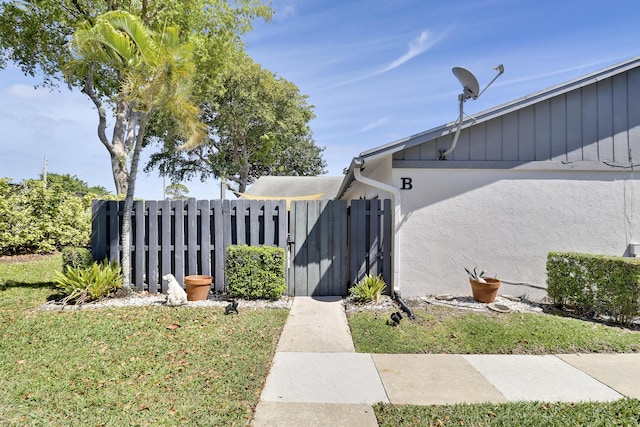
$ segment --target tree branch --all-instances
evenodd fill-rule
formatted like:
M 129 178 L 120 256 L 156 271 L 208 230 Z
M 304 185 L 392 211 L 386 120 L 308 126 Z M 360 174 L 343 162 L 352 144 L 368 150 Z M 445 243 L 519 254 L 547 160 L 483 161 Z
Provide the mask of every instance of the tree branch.
M 198 158 L 203 162 L 209 166 L 210 166 L 213 164 L 209 158 L 203 154 L 203 149 L 200 149 L 195 152 L 195 153 Z
M 141 10 L 140 17 L 143 23 L 145 23 L 145 25 L 148 25 L 148 19 L 147 15 L 148 11 L 148 7 L 147 9 L 148 4 L 147 0 L 142 0 Z
M 82 90 L 93 102 L 97 109 L 99 118 L 98 131 L 98 135 L 101 142 L 107 149 L 111 155 L 115 154 L 112 146 L 106 135 L 106 127 L 107 123 L 106 112 L 103 102 L 96 93 L 93 86 L 95 69 L 95 63 L 89 64 L 89 67 L 84 86 Z

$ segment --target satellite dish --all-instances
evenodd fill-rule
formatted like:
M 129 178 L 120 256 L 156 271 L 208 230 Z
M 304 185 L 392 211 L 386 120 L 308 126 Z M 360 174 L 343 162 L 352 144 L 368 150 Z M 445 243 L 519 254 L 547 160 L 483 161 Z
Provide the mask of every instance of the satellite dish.
M 500 75 L 504 73 L 504 66 L 501 64 L 493 68 L 499 72 L 488 85 L 480 92 L 479 84 L 475 76 L 469 71 L 461 67 L 455 67 L 451 70 L 463 87 L 463 93 L 458 96 L 459 104 L 459 117 L 457 121 L 457 127 L 451 147 L 447 151 L 440 150 L 439 160 L 446 160 L 446 157 L 455 149 L 463 122 L 464 114 L 463 106 L 467 99 L 471 99 L 476 100 Z
M 469 71 L 463 68 L 459 67 L 454 67 L 452 71 L 463 87 L 463 94 L 466 99 L 473 98 L 474 100 L 477 99 L 480 93 L 479 83 L 475 76 Z

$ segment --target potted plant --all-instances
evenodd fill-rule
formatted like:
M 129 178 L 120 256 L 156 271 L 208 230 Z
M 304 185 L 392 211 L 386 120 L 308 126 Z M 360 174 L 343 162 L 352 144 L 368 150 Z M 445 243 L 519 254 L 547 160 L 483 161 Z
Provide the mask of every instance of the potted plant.
M 469 276 L 473 296 L 474 300 L 484 303 L 491 303 L 495 301 L 501 282 L 496 278 L 491 278 L 485 277 L 485 271 L 481 271 L 478 275 L 476 266 L 472 271 L 465 267 L 465 270 Z
M 187 301 L 195 301 L 206 300 L 211 289 L 213 278 L 212 276 L 204 275 L 189 275 L 184 277 L 185 287 L 186 285 Z

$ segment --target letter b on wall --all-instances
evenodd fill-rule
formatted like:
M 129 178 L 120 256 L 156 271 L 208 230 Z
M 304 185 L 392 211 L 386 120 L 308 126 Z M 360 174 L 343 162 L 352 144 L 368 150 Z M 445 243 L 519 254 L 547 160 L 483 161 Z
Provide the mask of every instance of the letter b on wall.
M 402 183 L 401 190 L 410 190 L 413 188 L 412 179 L 413 178 L 404 177 L 402 179 L 401 177 Z

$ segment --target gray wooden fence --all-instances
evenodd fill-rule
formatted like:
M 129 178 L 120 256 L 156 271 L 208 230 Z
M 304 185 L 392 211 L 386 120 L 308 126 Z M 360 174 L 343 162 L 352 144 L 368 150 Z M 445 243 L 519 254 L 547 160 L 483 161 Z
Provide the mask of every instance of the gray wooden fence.
M 137 290 L 147 290 L 151 293 L 166 292 L 162 285 L 162 276 L 171 272 L 181 284 L 185 275 L 201 274 L 214 276 L 214 291 L 225 291 L 224 260 L 226 249 L 231 244 L 266 245 L 282 247 L 288 250 L 288 294 L 302 296 L 346 295 L 349 286 L 356 283 L 368 273 L 381 274 L 391 290 L 392 286 L 391 252 L 392 232 L 390 200 L 354 200 L 348 208 L 346 201 L 296 201 L 291 204 L 291 213 L 287 213 L 285 201 L 235 200 L 191 200 L 185 201 L 136 201 L 133 208 L 131 238 L 132 282 Z M 92 240 L 92 252 L 95 259 L 119 260 L 122 251 L 120 236 L 124 202 L 94 200 L 93 205 Z
M 133 206 L 131 235 L 132 282 L 137 290 L 147 290 L 151 293 L 166 292 L 162 287 L 162 276 L 171 272 L 181 284 L 185 275 L 201 274 L 214 276 L 214 290 L 221 291 L 225 290 L 224 265 L 224 255 L 227 247 L 233 244 L 268 245 L 286 248 L 287 222 L 286 205 L 284 201 L 223 200 L 200 200 L 190 199 L 186 201 L 135 201 Z M 124 206 L 124 202 L 94 200 L 92 208 L 92 252 L 95 259 L 119 260 L 121 251 L 120 233 Z

